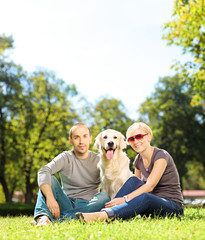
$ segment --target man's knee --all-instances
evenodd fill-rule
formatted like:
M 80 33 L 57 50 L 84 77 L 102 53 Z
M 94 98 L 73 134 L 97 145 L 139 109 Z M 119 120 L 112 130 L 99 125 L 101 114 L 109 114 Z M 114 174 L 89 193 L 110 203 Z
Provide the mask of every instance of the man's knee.
M 99 199 L 97 200 L 100 201 L 104 203 L 109 202 L 111 199 L 108 193 L 106 192 L 101 192 L 99 193 L 95 196 Z
M 57 186 L 60 186 L 60 184 L 56 177 L 55 176 L 51 176 L 51 187 L 54 188 Z

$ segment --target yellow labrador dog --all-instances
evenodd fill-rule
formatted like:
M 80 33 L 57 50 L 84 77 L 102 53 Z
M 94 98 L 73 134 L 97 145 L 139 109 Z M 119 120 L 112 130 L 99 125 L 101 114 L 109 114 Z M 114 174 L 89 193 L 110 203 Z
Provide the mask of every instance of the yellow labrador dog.
M 102 189 L 110 195 L 111 199 L 113 199 L 118 191 L 129 177 L 133 175 L 129 168 L 130 161 L 125 152 L 123 151 L 126 147 L 125 137 L 119 132 L 112 129 L 109 129 L 102 132 L 96 137 L 94 146 L 100 153 L 100 157 L 99 166 L 101 174 Z

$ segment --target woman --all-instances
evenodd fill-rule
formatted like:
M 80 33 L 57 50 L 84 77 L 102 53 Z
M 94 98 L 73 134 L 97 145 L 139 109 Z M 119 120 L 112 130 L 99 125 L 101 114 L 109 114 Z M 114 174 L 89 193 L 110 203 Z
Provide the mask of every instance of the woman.
M 106 202 L 106 207 L 99 212 L 89 213 L 76 213 L 77 218 L 83 218 L 86 222 L 95 221 L 103 221 L 112 218 L 120 218 L 125 219 L 139 215 L 137 214 L 149 216 L 149 215 L 172 216 L 183 215 L 183 200 L 178 173 L 174 161 L 168 152 L 162 149 L 157 148 L 150 145 L 152 137 L 152 130 L 145 123 L 139 122 L 140 123 L 135 123 L 128 128 L 126 135 L 128 144 L 130 144 L 134 151 L 139 153 L 136 157 L 134 162 L 135 170 L 135 176 L 129 178 L 117 194 L 114 199 L 107 203 Z

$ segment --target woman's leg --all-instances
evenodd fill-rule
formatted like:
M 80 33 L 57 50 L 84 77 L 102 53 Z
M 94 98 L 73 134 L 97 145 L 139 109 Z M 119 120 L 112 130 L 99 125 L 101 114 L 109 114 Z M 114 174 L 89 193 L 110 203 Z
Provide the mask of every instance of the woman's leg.
M 78 213 L 77 216 L 80 217 L 84 216 L 82 217 L 84 218 L 86 222 L 99 220 L 100 221 L 107 220 L 109 214 L 109 217 L 114 216 L 114 214 L 111 209 L 105 208 L 103 208 L 101 212 L 88 213 L 92 211 L 80 211 L 78 212 L 83 212 L 83 215 L 82 213 Z M 115 197 L 115 198 L 120 197 L 122 197 L 130 193 L 138 188 L 144 184 L 140 179 L 134 176 L 132 177 L 131 177 L 126 181 L 122 187 L 118 192 Z M 110 210 L 108 211 L 103 211 L 105 210 Z
M 140 187 L 144 184 L 141 179 L 138 178 L 134 176 L 133 176 L 129 178 L 124 184 L 118 192 L 115 197 L 115 198 L 122 197 L 132 192 Z
M 126 219 L 132 217 L 133 217 L 139 214 L 142 215 L 157 215 L 164 216 L 183 215 L 183 208 L 178 204 L 173 201 L 161 198 L 149 193 L 144 193 L 134 198 L 134 199 L 128 202 L 111 208 L 106 208 L 102 211 L 106 211 L 109 217 L 112 218 L 119 218 Z
M 100 212 L 92 213 L 88 213 L 82 214 L 86 222 L 100 220 L 105 220 L 109 218 L 120 218 L 125 219 L 139 215 L 137 214 L 144 215 L 158 215 L 162 216 L 183 215 L 183 208 L 178 204 L 173 201 L 161 198 L 149 193 L 143 193 L 130 201 L 126 203 L 110 208 L 105 208 L 101 210 L 107 212 L 107 214 Z M 141 180 L 136 177 L 130 177 L 127 181 L 119 191 L 116 195 L 115 198 L 124 196 L 137 189 L 144 184 Z

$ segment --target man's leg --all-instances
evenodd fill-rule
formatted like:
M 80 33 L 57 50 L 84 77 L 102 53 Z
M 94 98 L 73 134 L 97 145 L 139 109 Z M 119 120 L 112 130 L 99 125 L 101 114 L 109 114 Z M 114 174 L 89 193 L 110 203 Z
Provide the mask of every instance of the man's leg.
M 68 197 L 63 191 L 57 179 L 53 176 L 52 175 L 51 182 L 51 187 L 55 198 L 59 205 L 61 214 L 65 210 L 73 209 L 73 205 L 71 200 Z M 34 218 L 36 221 L 38 217 L 41 216 L 48 216 L 51 221 L 54 221 L 54 219 L 47 205 L 46 204 L 46 199 L 41 190 L 39 190 L 37 201 L 34 212 Z
M 103 208 L 105 207 L 105 203 L 110 201 L 111 200 L 109 195 L 105 192 L 101 192 L 97 194 L 89 201 L 81 199 L 73 199 L 75 205 L 73 209 L 69 209 L 63 212 L 63 218 L 76 218 L 75 213 L 80 212 L 94 212 L 99 211 Z
M 81 208 L 76 210 L 80 210 L 82 212 L 95 212 L 100 210 L 105 207 L 105 203 L 109 202 L 111 200 L 109 194 L 105 192 L 101 192 L 97 194 L 89 201 L 88 202 L 85 206 L 83 205 L 79 206 L 78 208 Z

